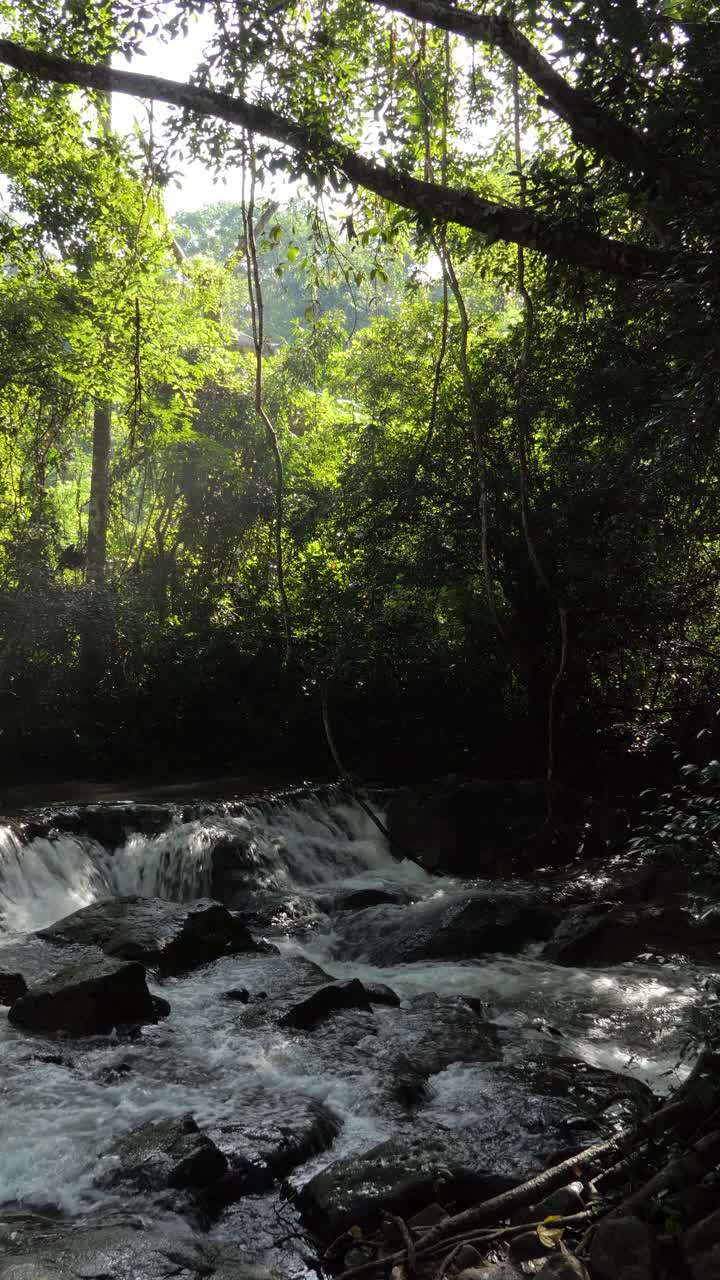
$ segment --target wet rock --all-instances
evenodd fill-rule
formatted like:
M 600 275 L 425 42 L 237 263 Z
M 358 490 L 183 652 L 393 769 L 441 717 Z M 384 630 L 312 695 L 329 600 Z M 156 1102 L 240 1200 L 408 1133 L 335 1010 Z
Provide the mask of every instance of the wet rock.
M 470 1244 L 464 1244 L 460 1248 L 454 1260 L 456 1266 L 461 1272 L 470 1269 L 478 1268 L 482 1263 L 482 1256 L 478 1250 Z
M 225 1002 L 247 1004 L 250 999 L 250 992 L 245 988 L 235 988 L 222 993 L 222 998 Z
M 581 1261 L 568 1251 L 564 1250 L 547 1261 L 537 1274 L 545 1280 L 590 1280 L 589 1272 Z
M 212 1276 L 214 1280 L 284 1280 L 280 1272 L 264 1265 L 247 1240 L 210 1241 L 205 1238 L 164 1234 L 137 1221 L 131 1226 L 99 1226 L 76 1222 L 50 1227 L 43 1221 L 41 1231 L 33 1222 L 14 1231 L 12 1244 L 5 1247 L 0 1262 L 0 1280 L 111 1280 L 168 1280 L 168 1276 L 181 1275 L 186 1280 Z
M 227 954 L 258 951 L 264 944 L 257 944 L 244 925 L 236 920 L 223 905 L 208 899 L 199 899 L 187 904 L 178 904 L 155 898 L 132 896 L 95 903 L 64 918 L 49 928 L 39 932 L 39 937 L 55 943 L 77 943 L 98 946 L 107 954 L 157 967 L 164 974 L 177 974 L 193 969 Z
M 593 1235 L 590 1254 L 590 1269 L 595 1280 L 653 1280 L 656 1243 L 653 1231 L 647 1224 L 632 1215 L 626 1217 L 606 1218 L 599 1223 Z
M 335 982 L 321 988 L 299 1003 L 293 1006 L 278 1020 L 281 1026 L 306 1030 L 311 1029 L 338 1011 L 348 1009 L 359 1009 L 370 1013 L 371 1005 L 368 993 L 360 980 L 354 979 L 344 982 Z
M 10 1005 L 27 991 L 27 984 L 24 977 L 19 973 L 0 973 L 0 1005 Z
M 117 1083 L 128 1076 L 132 1071 L 136 1064 L 133 1060 L 125 1059 L 118 1062 L 100 1069 L 95 1078 L 102 1084 L 112 1085 Z
M 25 818 L 22 824 L 25 839 L 30 840 L 37 837 L 53 839 L 60 835 L 78 835 L 94 840 L 108 849 L 113 850 L 123 845 L 131 834 L 158 835 L 170 826 L 175 815 L 173 806 L 128 802 L 103 803 L 42 809 Z
M 318 906 L 315 899 L 305 894 L 290 893 L 286 891 L 254 890 L 241 890 L 226 904 L 231 906 L 235 914 L 248 928 L 260 930 L 272 930 L 290 933 L 306 927 L 309 920 L 318 917 Z
M 411 1110 L 428 1101 L 431 1095 L 431 1091 L 428 1081 L 428 1075 L 420 1066 L 402 1053 L 395 1061 L 392 1067 L 390 1075 L 389 1096 L 407 1110 Z
M 273 847 L 259 838 L 245 819 L 239 819 L 227 830 L 218 829 L 214 832 L 208 855 L 210 866 L 210 893 L 226 905 L 241 908 L 246 907 L 247 894 L 257 890 L 276 891 L 282 887 L 278 877 L 277 859 Z
M 362 910 L 369 907 L 387 904 L 402 905 L 412 901 L 413 896 L 409 891 L 401 889 L 378 888 L 368 887 L 369 888 L 339 890 L 331 895 L 325 895 L 318 900 L 318 904 L 323 911 L 330 913 Z
M 377 1004 L 393 1007 L 399 1007 L 401 1003 L 399 995 L 391 988 L 385 984 L 377 983 L 362 983 L 371 1005 Z
M 374 1225 L 387 1213 L 395 1213 L 407 1218 L 428 1204 L 444 1200 L 468 1203 L 500 1193 L 512 1185 L 512 1180 L 495 1175 L 480 1164 L 481 1153 L 465 1144 L 461 1135 L 453 1133 L 402 1136 L 380 1144 L 366 1152 L 337 1161 L 313 1177 L 298 1193 L 297 1202 L 304 1221 L 325 1240 L 333 1240 L 352 1225 Z
M 458 1280 L 522 1280 L 521 1274 L 514 1266 L 507 1262 L 487 1263 L 478 1267 L 468 1268 L 459 1273 Z
M 402 1023 L 398 1025 L 398 1032 L 402 1034 L 404 1058 L 409 1061 L 415 1074 L 430 1077 L 457 1063 L 496 1062 L 502 1059 L 502 1048 L 497 1029 L 492 1023 L 483 1021 L 467 1004 L 464 999 L 450 996 L 420 996 L 412 999 L 403 1009 Z
M 381 966 L 427 960 L 463 960 L 498 951 L 514 954 L 524 949 L 529 942 L 546 940 L 551 936 L 561 917 L 561 908 L 556 904 L 543 901 L 536 890 L 519 890 L 487 893 L 459 893 L 424 900 L 411 906 L 370 908 L 340 922 L 339 927 L 348 955 L 361 957 Z
M 561 1042 L 551 1042 L 544 1046 L 541 1055 L 524 1061 L 519 1068 L 511 1067 L 513 1073 L 517 1070 L 520 1078 L 540 1095 L 565 1099 L 576 1106 L 581 1113 L 577 1118 L 577 1125 L 571 1117 L 563 1123 L 566 1130 L 577 1130 L 576 1137 L 585 1133 L 592 1142 L 593 1132 L 602 1127 L 602 1115 L 611 1108 L 616 1112 L 621 1109 L 628 1121 L 643 1118 L 653 1110 L 655 1103 L 654 1094 L 644 1082 L 604 1068 L 595 1067 L 583 1061 L 566 1055 Z
M 574 913 L 544 950 L 545 956 L 559 964 L 577 966 L 614 965 L 637 958 L 648 953 L 663 956 L 686 956 L 699 962 L 715 963 L 720 955 L 720 918 L 710 915 L 698 920 L 690 912 L 675 906 L 628 907 L 606 906 L 602 908 L 584 908 Z
M 15 1025 L 32 1031 L 51 1032 L 65 1032 L 77 1036 L 104 1034 L 113 1030 L 156 1022 L 169 1011 L 169 1005 L 152 997 L 147 987 L 144 968 L 141 964 L 105 959 L 65 969 L 46 981 L 32 987 L 12 1005 L 7 1017 Z
M 549 1257 L 554 1251 L 554 1245 L 545 1244 L 540 1238 L 537 1231 L 533 1229 L 516 1236 L 512 1240 L 510 1246 L 510 1254 L 513 1261 L 519 1263 L 531 1261 L 535 1259 Z
M 227 1159 L 210 1138 L 199 1129 L 191 1115 L 144 1124 L 117 1141 L 113 1146 L 110 1153 L 114 1166 L 102 1179 L 102 1184 L 109 1188 L 127 1183 L 142 1191 L 154 1193 L 170 1189 L 204 1191 L 221 1179 L 227 1171 Z
M 217 1146 L 228 1159 L 228 1174 L 219 1190 L 225 1199 L 230 1200 L 246 1194 L 258 1194 L 288 1175 L 293 1169 L 331 1146 L 341 1129 L 340 1119 L 325 1105 L 310 1098 L 299 1096 L 281 1097 L 259 1088 L 242 1092 L 234 1101 L 240 1119 L 209 1127 L 208 1131 Z

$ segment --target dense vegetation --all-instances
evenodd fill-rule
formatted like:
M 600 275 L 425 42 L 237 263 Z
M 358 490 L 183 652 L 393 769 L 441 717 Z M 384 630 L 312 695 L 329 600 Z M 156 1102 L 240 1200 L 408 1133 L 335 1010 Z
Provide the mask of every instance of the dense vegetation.
M 4 770 L 233 769 L 290 772 L 331 769 L 319 711 L 324 696 L 347 767 L 394 778 L 443 770 L 543 771 L 549 750 L 560 775 L 575 780 L 596 756 L 596 732 L 619 722 L 646 728 L 703 705 L 712 694 L 720 648 L 717 263 L 719 162 L 713 127 L 720 104 L 720 12 L 706 1 L 529 4 L 474 13 L 438 0 L 313 0 L 313 4 L 187 0 L 82 4 L 1 0 L 3 93 L 0 109 L 0 168 L 5 176 L 0 235 L 0 748 Z M 167 220 L 163 195 L 178 150 L 243 171 L 245 198 Z M 191 30 L 201 13 L 211 36 L 190 87 L 110 69 L 110 55 Z M 124 140 L 112 133 L 107 89 L 179 105 L 166 126 Z M 272 185 L 276 174 L 300 179 L 297 195 L 277 201 Z

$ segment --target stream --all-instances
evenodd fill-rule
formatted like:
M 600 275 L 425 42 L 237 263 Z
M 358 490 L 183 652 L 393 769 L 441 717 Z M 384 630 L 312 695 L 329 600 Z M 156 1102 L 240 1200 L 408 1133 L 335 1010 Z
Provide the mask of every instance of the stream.
M 331 796 L 229 805 L 213 803 L 151 815 L 153 831 L 132 830 L 134 806 L 126 805 L 127 831 L 119 838 L 98 839 L 96 813 L 87 832 L 58 830 L 50 815 L 44 835 L 0 826 L 0 972 L 20 971 L 30 985 L 73 962 L 74 948 L 38 939 L 34 932 L 94 902 L 130 894 L 186 902 L 212 893 L 214 849 L 229 837 L 241 837 L 252 851 L 252 884 L 246 894 L 267 918 L 252 931 L 275 945 L 267 954 L 228 955 L 187 974 L 163 979 L 149 973 L 149 987 L 171 1004 L 171 1016 L 130 1040 L 113 1035 L 80 1041 L 27 1033 L 0 1015 L 1 1106 L 0 1219 L 40 1213 L 79 1223 L 131 1212 L 177 1233 L 191 1230 L 181 1211 L 103 1184 L 103 1174 L 114 1167 L 113 1141 L 145 1122 L 189 1114 L 213 1138 L 230 1122 L 295 1115 L 302 1099 L 323 1103 L 339 1120 L 336 1140 L 288 1173 L 284 1196 L 306 1185 L 318 1172 L 392 1139 L 436 1139 L 471 1147 L 495 1175 L 514 1179 L 538 1170 L 553 1152 L 606 1132 L 623 1119 L 633 1087 L 667 1093 L 689 1070 L 687 1047 L 694 1011 L 706 994 L 711 972 L 695 964 L 648 959 L 611 967 L 576 968 L 551 962 L 535 940 L 513 954 L 498 952 L 460 959 L 431 956 L 408 960 L 455 899 L 491 900 L 500 888 L 510 901 L 532 899 L 536 889 L 526 882 L 458 881 L 393 859 L 382 837 L 357 804 Z M 305 1034 L 278 1025 L 277 1012 L 329 979 L 388 984 L 401 1000 L 399 1007 L 373 1005 L 372 1012 L 347 1010 Z M 294 1275 L 306 1271 L 307 1257 L 293 1245 L 277 1245 L 278 1187 L 229 1206 L 210 1227 L 211 1238 L 250 1238 L 258 1253 Z M 421 1063 L 429 1085 L 423 1104 L 409 1112 L 393 1095 L 392 1084 L 399 1060 Z M 607 1092 L 611 1072 L 626 1080 L 630 1094 Z M 492 1052 L 472 1021 L 492 1027 Z M 240 987 L 249 993 L 245 1005 L 224 997 Z

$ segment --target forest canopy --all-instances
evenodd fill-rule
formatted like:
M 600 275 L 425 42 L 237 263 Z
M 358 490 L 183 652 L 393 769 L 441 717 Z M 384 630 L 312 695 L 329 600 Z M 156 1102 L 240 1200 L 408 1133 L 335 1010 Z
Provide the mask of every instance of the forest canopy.
M 701 703 L 713 690 L 718 652 L 718 164 L 714 124 L 720 105 L 720 8 L 708 3 L 626 1 L 470 7 L 441 0 L 163 0 L 0 1 L 0 170 L 4 176 L 0 228 L 0 690 L 7 767 L 177 767 L 330 768 L 319 712 L 331 704 L 344 759 L 376 776 L 408 776 L 441 768 L 578 773 L 597 757 L 597 733 L 622 722 L 638 734 Z M 190 159 L 241 179 L 242 199 L 167 215 L 167 186 Z M 187 82 L 141 73 L 143 52 L 194 40 L 203 47 Z M 145 103 L 148 126 L 124 138 L 113 129 L 111 94 L 129 94 Z

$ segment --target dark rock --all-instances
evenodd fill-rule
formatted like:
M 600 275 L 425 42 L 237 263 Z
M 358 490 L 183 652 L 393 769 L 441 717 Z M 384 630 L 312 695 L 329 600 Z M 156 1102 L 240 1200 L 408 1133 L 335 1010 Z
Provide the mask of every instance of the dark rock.
M 214 832 L 208 856 L 210 865 L 210 891 L 213 897 L 230 906 L 244 908 L 248 893 L 255 891 L 278 891 L 283 887 L 278 877 L 278 865 L 276 853 L 272 845 L 261 838 L 251 827 L 247 820 L 242 818 L 231 824 L 227 830 L 218 829 Z
M 33 1054 L 32 1056 L 35 1061 L 39 1061 L 49 1065 L 63 1066 L 68 1069 L 72 1069 L 74 1065 L 73 1060 L 60 1054 Z
M 287 1176 L 294 1168 L 330 1147 L 340 1131 L 341 1123 L 337 1116 L 323 1104 L 303 1096 L 280 1098 L 260 1088 L 242 1092 L 235 1100 L 241 1119 L 209 1127 L 208 1131 L 219 1149 L 227 1156 L 229 1173 L 218 1189 L 224 1199 L 231 1200 L 247 1194 L 258 1194 L 268 1189 L 274 1182 Z
M 458 1280 L 522 1280 L 520 1273 L 508 1261 L 498 1263 L 487 1263 L 478 1267 L 468 1268 L 459 1273 Z
M 34 1031 L 64 1031 L 77 1036 L 109 1033 L 115 1028 L 134 1027 L 157 1022 L 161 1014 L 158 1003 L 170 1009 L 166 1002 L 155 1001 L 148 990 L 143 965 L 106 959 L 65 969 L 46 981 L 30 988 L 26 994 L 14 1002 L 7 1016 L 13 1024 Z
M 388 904 L 403 905 L 413 900 L 413 895 L 406 890 L 377 887 L 340 890 L 331 895 L 326 895 L 318 899 L 318 904 L 323 911 L 330 913 L 337 913 L 360 910 L 370 907 Z
M 313 1177 L 298 1193 L 297 1203 L 304 1221 L 325 1240 L 333 1240 L 352 1225 L 374 1225 L 387 1213 L 399 1214 L 406 1219 L 426 1205 L 445 1199 L 466 1203 L 490 1197 L 507 1189 L 512 1183 L 479 1166 L 476 1154 L 465 1147 L 460 1133 L 431 1134 L 392 1139 L 365 1152 L 336 1162 Z
M 474 1268 L 478 1268 L 482 1263 L 482 1256 L 478 1250 L 470 1244 L 464 1244 L 460 1248 L 454 1260 L 456 1266 L 461 1272 L 467 1269 Z
M 103 1068 L 97 1073 L 96 1078 L 99 1082 L 108 1085 L 117 1083 L 131 1073 L 135 1064 L 132 1060 L 124 1059 L 119 1062 Z
M 510 1253 L 512 1260 L 519 1263 L 530 1261 L 534 1259 L 549 1257 L 554 1251 L 554 1245 L 545 1244 L 541 1239 L 536 1230 L 532 1229 L 514 1237 L 510 1245 Z
M 710 915 L 697 921 L 690 912 L 677 907 L 615 907 L 583 909 L 572 915 L 545 949 L 544 955 L 558 963 L 575 966 L 614 965 L 651 953 L 663 956 L 686 956 L 700 962 L 715 963 L 720 955 L 720 918 Z
M 399 1007 L 401 1003 L 400 998 L 397 993 L 388 986 L 380 983 L 363 983 L 365 991 L 371 1004 L 384 1005 L 392 1007 Z
M 594 1231 L 590 1253 L 590 1269 L 595 1280 L 653 1280 L 656 1249 L 655 1235 L 649 1226 L 635 1216 L 602 1219 Z
M 497 1029 L 494 1024 L 484 1021 L 470 1009 L 464 999 L 450 996 L 421 996 L 413 998 L 404 1008 L 401 1028 L 403 1039 L 403 1056 L 405 1063 L 410 1062 L 413 1073 L 427 1078 L 440 1072 L 455 1063 L 495 1062 L 502 1060 L 502 1049 Z
M 545 1280 L 590 1280 L 589 1274 L 583 1263 L 573 1255 L 566 1251 L 563 1251 L 548 1260 L 537 1274 Z
M 117 1141 L 109 1152 L 117 1166 L 101 1179 L 105 1186 L 128 1184 L 147 1192 L 158 1192 L 170 1189 L 204 1191 L 223 1177 L 227 1170 L 227 1159 L 210 1138 L 199 1129 L 191 1115 L 144 1124 Z
M 262 1264 L 259 1249 L 254 1251 L 247 1240 L 208 1240 L 204 1237 L 163 1234 L 155 1228 L 144 1229 L 138 1220 L 131 1226 L 97 1226 L 96 1221 L 61 1223 L 51 1227 L 43 1218 L 41 1226 L 30 1218 L 14 1229 L 12 1244 L 4 1246 L 0 1264 L 0 1280 L 139 1280 L 167 1280 L 168 1276 L 181 1275 L 196 1279 L 212 1276 L 214 1280 L 283 1280 L 282 1274 Z
M 391 1069 L 390 1076 L 389 1095 L 407 1110 L 411 1110 L 429 1100 L 431 1093 L 427 1075 L 418 1064 L 402 1053 L 395 1061 Z
M 10 1005 L 27 991 L 27 984 L 23 976 L 19 973 L 0 973 L 0 1005 Z
M 263 946 L 256 943 L 244 925 L 237 921 L 224 906 L 207 898 L 184 904 L 173 903 L 161 899 L 132 896 L 95 903 L 74 913 L 39 933 L 39 937 L 55 943 L 78 943 L 98 946 L 108 955 L 139 961 L 157 968 L 164 974 L 177 974 L 193 969 L 226 954 L 257 951 Z
M 22 826 L 26 840 L 30 840 L 39 836 L 52 839 L 65 834 L 83 836 L 93 840 L 111 850 L 122 846 L 131 834 L 158 835 L 171 825 L 176 811 L 172 806 L 140 803 L 130 801 L 105 804 L 92 804 L 39 810 L 23 820 Z
M 471 997 L 463 996 L 462 998 L 464 1003 L 480 1018 L 487 1019 L 488 1014 L 486 1005 L 482 1000 L 476 997 Z
M 306 894 L 291 894 L 286 891 L 264 890 L 244 890 L 237 892 L 229 903 L 238 919 L 250 929 L 282 931 L 284 933 L 291 933 L 307 926 L 308 921 L 318 916 L 318 905 L 314 899 Z
M 346 982 L 334 982 L 314 992 L 300 1003 L 292 1006 L 279 1020 L 279 1025 L 304 1030 L 310 1029 L 340 1010 L 349 1009 L 359 1009 L 370 1012 L 372 1008 L 368 994 L 363 984 L 357 978 Z
M 231 989 L 223 993 L 221 998 L 228 1002 L 235 1002 L 243 1004 L 248 1004 L 250 997 L 250 992 L 245 988 L 238 988 L 236 989 Z
M 338 925 L 346 956 L 365 959 L 381 966 L 427 960 L 463 960 L 498 951 L 514 954 L 524 949 L 529 942 L 548 940 L 562 918 L 563 910 L 559 903 L 544 902 L 538 890 L 527 887 L 515 891 L 501 890 L 492 893 L 462 892 L 435 897 L 404 907 L 389 906 L 372 908 L 342 919 Z

